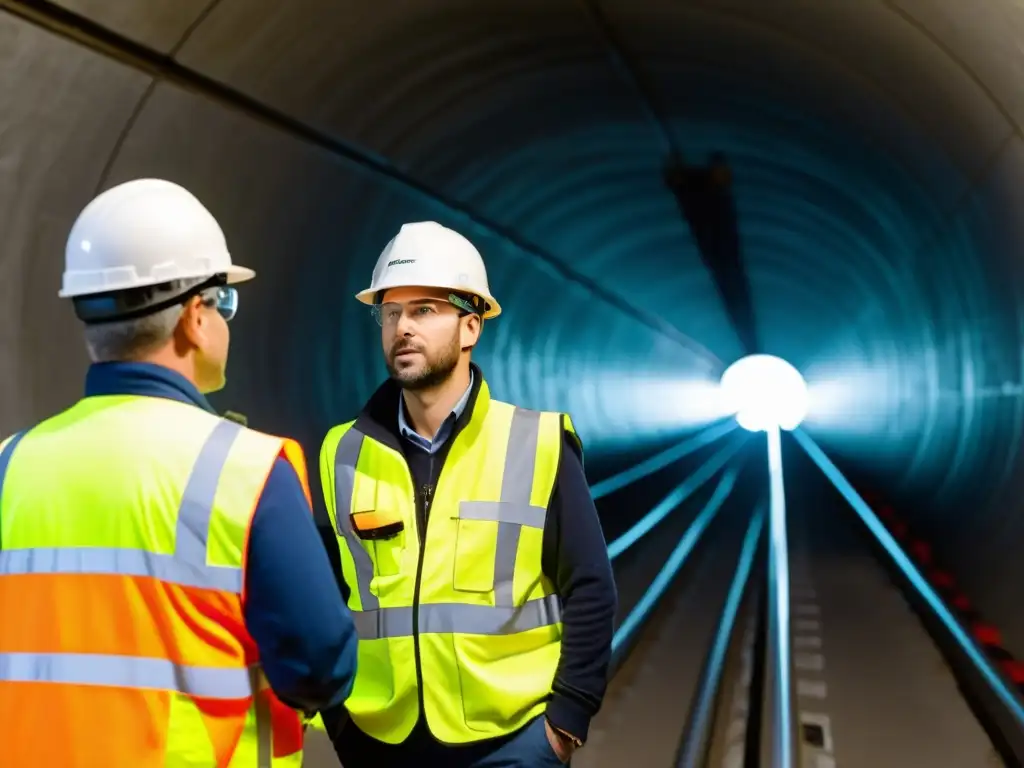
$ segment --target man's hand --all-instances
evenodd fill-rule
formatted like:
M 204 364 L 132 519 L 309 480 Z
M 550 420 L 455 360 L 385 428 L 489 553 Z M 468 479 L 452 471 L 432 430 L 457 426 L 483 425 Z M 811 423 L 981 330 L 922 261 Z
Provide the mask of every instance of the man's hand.
M 561 762 L 567 764 L 571 758 L 576 748 L 574 742 L 567 736 L 563 734 L 551 726 L 550 722 L 545 717 L 545 730 L 547 738 L 553 750 Z

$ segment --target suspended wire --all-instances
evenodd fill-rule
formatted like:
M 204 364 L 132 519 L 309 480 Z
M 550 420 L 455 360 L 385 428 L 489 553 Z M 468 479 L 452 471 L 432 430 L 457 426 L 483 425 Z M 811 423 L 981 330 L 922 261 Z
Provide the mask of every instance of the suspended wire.
M 613 66 L 627 84 L 636 92 L 640 106 L 658 131 L 665 152 L 681 162 L 683 157 L 681 149 L 672 130 L 670 122 L 662 109 L 655 90 L 639 66 L 634 63 L 626 46 L 604 13 L 598 0 L 579 0 L 594 25 Z
M 671 464 L 733 432 L 738 427 L 734 419 L 712 425 L 684 441 L 629 468 L 618 474 L 597 483 L 591 487 L 592 498 L 596 500 L 608 495 L 665 468 Z
M 602 9 L 600 0 L 579 0 L 594 25 L 613 67 L 637 95 L 639 104 L 658 132 L 667 161 L 666 169 L 680 169 L 686 164 L 682 148 L 656 90 L 641 67 L 635 63 L 626 45 Z M 719 290 L 719 296 L 739 338 L 743 346 L 749 347 L 748 341 L 753 333 L 756 347 L 756 332 L 751 328 L 744 332 L 743 323 L 725 295 Z M 718 275 L 712 275 L 718 283 Z M 756 351 L 748 348 L 748 352 Z

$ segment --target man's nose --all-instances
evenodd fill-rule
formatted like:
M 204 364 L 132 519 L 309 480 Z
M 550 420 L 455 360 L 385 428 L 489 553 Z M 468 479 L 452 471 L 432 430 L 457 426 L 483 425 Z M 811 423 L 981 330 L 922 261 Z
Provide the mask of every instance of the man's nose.
M 411 318 L 404 312 L 402 312 L 399 317 L 396 326 L 396 335 L 400 336 L 407 337 L 412 335 L 412 325 Z

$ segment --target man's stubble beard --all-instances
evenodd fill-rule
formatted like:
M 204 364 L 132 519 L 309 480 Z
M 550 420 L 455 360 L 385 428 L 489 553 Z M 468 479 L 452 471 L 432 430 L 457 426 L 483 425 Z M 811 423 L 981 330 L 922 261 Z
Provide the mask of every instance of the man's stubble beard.
M 416 373 L 412 371 L 403 372 L 394 365 L 395 353 L 410 346 L 399 341 L 393 347 L 385 362 L 390 376 L 403 390 L 416 391 L 435 388 L 445 383 L 452 375 L 458 363 L 461 350 L 456 332 L 449 346 L 434 359 L 430 359 L 427 353 L 421 348 L 416 348 L 424 357 L 426 366 Z

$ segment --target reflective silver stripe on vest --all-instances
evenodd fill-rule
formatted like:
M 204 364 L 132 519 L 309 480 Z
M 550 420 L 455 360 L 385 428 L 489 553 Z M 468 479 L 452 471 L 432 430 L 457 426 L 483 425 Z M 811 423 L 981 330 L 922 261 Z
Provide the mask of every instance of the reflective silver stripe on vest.
M 536 506 L 515 505 L 500 501 L 462 501 L 459 507 L 459 519 L 493 521 L 543 529 L 546 518 L 546 509 Z
M 202 448 L 184 490 L 177 520 L 175 558 L 191 565 L 199 572 L 215 572 L 224 568 L 207 566 L 206 562 L 211 520 L 218 484 L 232 446 L 244 427 L 234 422 L 222 419 L 217 425 Z M 241 568 L 234 569 L 238 580 L 238 592 L 241 593 Z
M 222 699 L 242 699 L 253 695 L 249 669 L 243 668 L 215 668 L 178 665 L 166 659 L 111 655 L 64 653 L 0 653 L 0 681 L 33 683 L 37 682 L 175 691 L 192 696 Z
M 119 688 L 172 691 L 191 696 L 219 699 L 242 699 L 255 696 L 260 667 L 242 668 L 216 668 L 179 665 L 165 659 L 115 655 L 63 653 L 0 653 L 0 682 L 104 686 Z M 257 764 L 259 768 L 271 768 L 272 753 L 270 709 L 265 697 L 258 695 L 255 699 L 257 738 Z
M 513 415 L 504 466 L 500 502 L 465 502 L 460 504 L 459 515 L 470 519 L 498 521 L 498 531 L 494 571 L 495 605 L 502 607 L 514 607 L 513 584 L 516 558 L 522 526 L 527 525 L 543 529 L 547 509 L 531 506 L 530 501 L 534 478 L 541 413 L 516 407 Z
M 206 560 L 210 526 L 216 492 L 222 471 L 232 446 L 243 427 L 231 421 L 221 420 L 204 444 L 190 474 L 182 499 L 177 521 L 175 551 L 173 555 L 158 554 L 132 549 L 104 547 L 34 548 L 0 551 L 0 575 L 34 574 L 90 574 L 136 576 L 151 576 L 167 582 L 188 586 L 213 589 L 240 594 L 242 590 L 242 568 L 207 565 Z
M 420 606 L 420 628 L 422 632 L 439 633 L 447 632 L 488 635 L 508 635 L 554 624 L 560 621 L 560 601 L 557 595 L 550 595 L 529 601 L 520 606 L 512 607 L 497 607 L 467 604 L 436 604 Z
M 236 568 L 209 566 L 199 569 L 173 555 L 158 554 L 137 550 L 96 547 L 34 548 L 0 552 L 0 576 L 27 574 L 91 574 L 153 577 L 169 583 L 239 593 L 241 589 L 241 572 Z
M 413 636 L 413 607 L 402 607 L 400 608 L 379 608 L 370 610 L 352 611 L 353 622 L 360 640 Z
M 374 573 L 373 564 L 369 554 L 362 545 L 352 526 L 350 517 L 354 490 L 356 467 L 363 443 L 363 434 L 351 427 L 340 440 L 335 457 L 335 515 L 338 534 L 345 538 L 355 567 L 357 584 L 363 611 L 373 611 L 379 608 L 379 600 L 371 591 L 370 587 Z
M 561 620 L 560 600 L 557 595 L 548 595 L 515 607 L 495 607 L 480 605 L 452 603 L 423 604 L 419 606 L 419 633 L 449 633 L 491 635 L 507 635 L 556 624 Z M 364 640 L 411 636 L 413 611 L 410 607 L 351 612 L 360 639 Z

